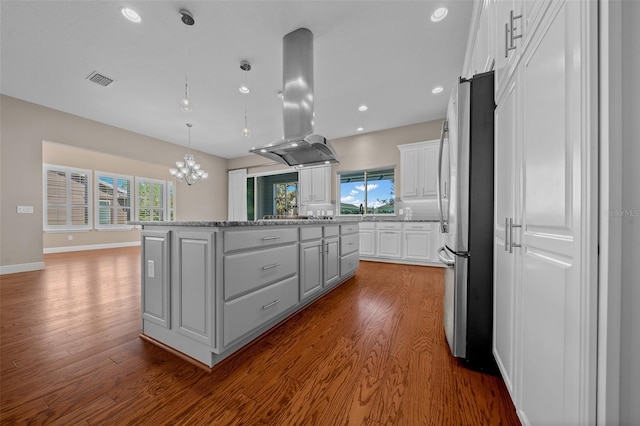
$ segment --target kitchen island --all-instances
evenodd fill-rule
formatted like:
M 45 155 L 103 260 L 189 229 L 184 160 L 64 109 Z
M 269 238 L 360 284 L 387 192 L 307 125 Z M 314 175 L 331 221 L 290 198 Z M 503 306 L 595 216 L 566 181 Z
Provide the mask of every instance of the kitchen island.
M 227 221 L 160 222 L 131 222 L 142 227 L 141 240 L 142 280 L 141 298 L 142 330 L 141 337 L 205 368 L 210 368 L 354 275 L 359 265 L 359 228 L 357 222 L 337 219 L 311 219 L 237 222 Z

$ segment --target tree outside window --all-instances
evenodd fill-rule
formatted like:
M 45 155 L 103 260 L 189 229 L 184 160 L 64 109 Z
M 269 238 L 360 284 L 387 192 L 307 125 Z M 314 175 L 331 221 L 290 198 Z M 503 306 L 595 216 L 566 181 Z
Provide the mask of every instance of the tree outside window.
M 278 183 L 274 184 L 275 202 L 275 214 L 280 215 L 290 215 L 297 214 L 297 206 L 298 182 L 292 182 L 290 183 Z

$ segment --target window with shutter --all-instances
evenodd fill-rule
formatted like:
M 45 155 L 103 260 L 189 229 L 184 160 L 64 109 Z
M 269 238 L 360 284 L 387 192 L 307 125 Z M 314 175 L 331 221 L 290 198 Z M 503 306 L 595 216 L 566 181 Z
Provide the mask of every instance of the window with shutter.
M 95 229 L 130 229 L 132 226 L 127 223 L 132 220 L 132 201 L 133 177 L 97 171 L 96 170 L 95 201 L 96 199 L 95 212 L 96 210 L 95 225 Z
M 137 221 L 164 221 L 167 207 L 165 203 L 166 197 L 165 190 L 167 181 L 136 177 L 137 195 Z
M 91 229 L 91 171 L 47 164 L 43 164 L 43 177 L 44 219 L 43 227 L 45 231 L 62 231 L 85 230 Z

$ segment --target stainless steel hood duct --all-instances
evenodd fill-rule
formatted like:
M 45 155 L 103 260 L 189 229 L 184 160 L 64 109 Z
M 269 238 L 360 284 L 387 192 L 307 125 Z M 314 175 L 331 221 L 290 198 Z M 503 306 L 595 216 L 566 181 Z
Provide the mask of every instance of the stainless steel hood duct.
M 338 163 L 336 153 L 332 146 L 323 136 L 314 134 L 314 89 L 313 66 L 313 35 L 311 31 L 305 28 L 300 28 L 290 33 L 285 35 L 283 39 L 283 113 L 284 135 L 283 140 L 249 151 L 251 152 L 291 166 L 302 166 L 334 163 Z

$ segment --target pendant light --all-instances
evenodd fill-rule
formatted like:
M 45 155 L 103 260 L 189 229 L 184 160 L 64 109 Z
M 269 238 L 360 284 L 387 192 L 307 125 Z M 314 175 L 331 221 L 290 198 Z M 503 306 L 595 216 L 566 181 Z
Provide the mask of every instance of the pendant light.
M 188 67 L 188 27 L 194 25 L 195 21 L 191 13 L 185 9 L 180 10 L 181 20 L 185 25 L 185 69 L 187 69 Z M 191 112 L 193 108 L 191 100 L 189 96 L 188 79 L 188 72 L 185 70 L 185 88 L 184 98 L 180 102 L 180 109 L 186 112 Z
M 176 168 L 170 168 L 170 174 L 180 181 L 187 183 L 189 186 L 202 180 L 207 179 L 208 173 L 201 169 L 201 165 L 196 162 L 194 157 L 191 153 L 190 139 L 190 134 L 193 124 L 189 123 L 185 123 L 188 129 L 188 152 L 184 157 L 184 161 L 176 161 Z
M 239 88 L 240 94 L 247 95 L 251 92 L 247 84 L 247 74 L 251 69 L 251 64 L 247 61 L 242 61 L 240 64 L 240 69 L 244 71 L 245 76 L 245 80 L 244 85 Z M 245 96 L 244 107 L 244 125 L 243 129 L 241 133 L 244 138 L 248 138 L 251 136 L 251 132 L 249 128 L 247 122 L 247 99 Z

